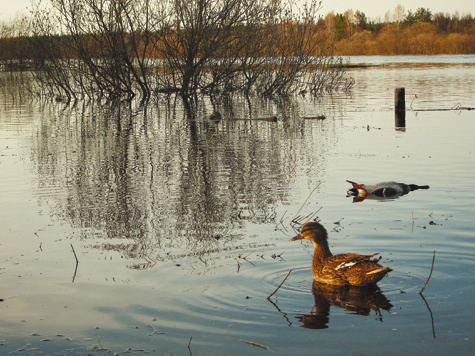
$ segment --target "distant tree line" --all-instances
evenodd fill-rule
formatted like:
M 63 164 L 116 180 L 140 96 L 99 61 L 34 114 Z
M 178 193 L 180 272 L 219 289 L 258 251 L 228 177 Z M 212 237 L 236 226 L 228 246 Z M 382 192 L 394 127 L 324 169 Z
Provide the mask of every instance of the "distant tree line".
M 241 92 L 247 95 L 278 96 L 307 92 L 313 95 L 352 88 L 352 79 L 345 76 L 345 69 L 340 55 L 449 54 L 464 54 L 475 53 L 475 21 L 471 15 L 432 14 L 429 9 L 419 8 L 415 12 L 407 11 L 400 5 L 385 15 L 384 21 L 369 20 L 363 12 L 350 10 L 342 14 L 329 13 L 325 17 L 319 16 L 320 2 L 311 0 L 298 7 L 293 0 L 45 0 L 36 2 L 30 17 L 16 18 L 12 23 L 0 25 L 0 70 L 30 69 L 36 84 L 32 91 L 41 95 L 73 99 L 102 97 L 130 99 L 138 95 L 145 99 L 161 93 L 175 93 L 187 98 L 201 93 L 217 95 Z
M 433 14 L 429 9 L 419 8 L 414 12 L 405 10 L 402 6 L 398 4 L 393 13 L 387 12 L 383 21 L 370 21 L 365 14 L 359 11 L 348 10 L 342 14 L 329 13 L 321 21 L 336 41 L 336 53 L 340 55 L 382 55 L 421 54 L 429 55 L 436 54 L 475 54 L 475 19 L 469 14 L 461 16 L 457 13 L 452 15 L 440 13 Z
M 345 71 L 340 57 L 334 56 L 334 43 L 318 21 L 319 1 L 309 1 L 297 9 L 290 0 L 50 0 L 44 4 L 40 1 L 33 11 L 27 34 L 0 37 L 0 59 L 14 66 L 22 64 L 32 65 L 37 90 L 44 95 L 64 97 L 68 100 L 100 97 L 129 99 L 139 95 L 145 99 L 160 93 L 176 93 L 188 99 L 198 93 L 219 94 L 240 91 L 247 95 L 280 96 L 305 91 L 317 95 L 323 92 L 348 89 L 353 82 L 344 76 Z

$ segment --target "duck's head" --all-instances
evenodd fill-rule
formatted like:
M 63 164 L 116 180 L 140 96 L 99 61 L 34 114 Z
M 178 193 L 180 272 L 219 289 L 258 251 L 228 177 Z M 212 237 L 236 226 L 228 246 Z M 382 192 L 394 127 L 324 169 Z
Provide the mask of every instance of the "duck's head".
M 360 184 L 347 180 L 353 187 L 347 190 L 347 197 L 353 197 L 353 202 L 360 202 L 366 199 L 368 192 L 364 184 Z
M 365 188 L 364 184 L 360 184 L 347 180 L 348 183 L 352 184 L 352 188 L 348 189 L 347 193 L 347 197 L 352 196 L 356 197 L 365 198 L 366 197 L 368 193 L 366 188 Z
M 304 239 L 310 240 L 314 243 L 319 244 L 327 241 L 327 232 L 325 228 L 321 224 L 317 222 L 309 222 L 304 224 L 301 229 L 299 233 L 294 237 L 289 240 L 294 241 Z

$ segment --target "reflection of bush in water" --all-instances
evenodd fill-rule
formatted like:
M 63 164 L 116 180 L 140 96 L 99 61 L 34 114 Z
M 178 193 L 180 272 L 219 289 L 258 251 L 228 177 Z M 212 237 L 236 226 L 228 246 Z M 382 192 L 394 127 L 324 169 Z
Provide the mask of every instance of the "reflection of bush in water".
M 295 130 L 265 121 L 223 121 L 217 125 L 208 124 L 206 120 L 190 122 L 187 118 L 176 118 L 181 108 L 156 109 L 150 105 L 136 108 L 120 105 L 115 107 L 90 105 L 80 108 L 68 108 L 61 112 L 54 112 L 56 104 L 52 104 L 53 111 L 45 110 L 33 147 L 40 189 L 54 187 L 57 194 L 40 198 L 52 200 L 53 212 L 79 230 L 77 237 L 82 240 L 92 239 L 92 247 L 117 251 L 128 258 L 147 261 L 140 268 L 145 268 L 159 260 L 172 260 L 178 256 L 200 256 L 240 247 L 243 235 L 238 231 L 249 223 L 256 224 L 275 223 L 277 203 L 288 200 L 288 188 L 296 169 L 296 162 L 286 140 L 293 140 L 292 135 L 303 136 L 299 121 L 295 121 Z M 222 111 L 224 119 L 233 114 L 245 117 L 239 111 Z M 315 162 L 304 164 L 320 166 L 323 159 L 320 155 Z

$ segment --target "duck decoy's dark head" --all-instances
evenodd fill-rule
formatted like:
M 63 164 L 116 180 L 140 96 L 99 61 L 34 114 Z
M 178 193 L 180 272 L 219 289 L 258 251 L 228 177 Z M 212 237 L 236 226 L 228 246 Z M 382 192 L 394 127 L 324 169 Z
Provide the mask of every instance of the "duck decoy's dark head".
M 363 184 L 359 184 L 355 182 L 347 180 L 348 183 L 352 184 L 352 188 L 348 189 L 347 192 L 347 197 L 353 196 L 354 197 L 363 198 L 363 201 L 366 196 L 367 196 L 368 192 L 366 188 Z
M 299 233 L 294 237 L 289 240 L 294 241 L 304 239 L 306 239 L 316 243 L 323 240 L 327 240 L 327 232 L 325 228 L 321 224 L 317 222 L 309 222 L 304 224 L 301 229 Z

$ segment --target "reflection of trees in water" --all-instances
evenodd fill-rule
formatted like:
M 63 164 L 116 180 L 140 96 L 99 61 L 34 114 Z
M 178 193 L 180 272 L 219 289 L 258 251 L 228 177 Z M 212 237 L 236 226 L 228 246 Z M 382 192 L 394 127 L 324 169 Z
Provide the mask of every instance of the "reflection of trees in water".
M 176 253 L 199 257 L 213 252 L 236 248 L 241 237 L 238 231 L 248 221 L 256 224 L 273 222 L 276 217 L 276 208 L 279 202 L 289 201 L 289 187 L 298 171 L 312 168 L 312 178 L 318 179 L 322 174 L 331 130 L 321 130 L 302 120 L 295 120 L 289 125 L 247 120 L 227 120 L 243 114 L 221 108 L 225 120 L 218 124 L 210 123 L 199 114 L 192 120 L 186 117 L 182 108 L 162 105 L 133 108 L 129 106 L 103 106 L 92 104 L 87 106 L 44 112 L 33 147 L 41 196 L 54 202 L 53 214 L 70 222 L 71 226 L 80 229 L 82 239 L 92 238 L 97 247 L 109 250 L 116 250 L 128 258 L 145 261 L 133 268 L 147 268 L 160 260 L 175 259 Z M 311 157 L 303 153 L 310 146 L 316 152 Z M 98 244 L 97 237 L 107 238 L 107 242 Z M 43 192 L 54 187 L 51 197 Z

